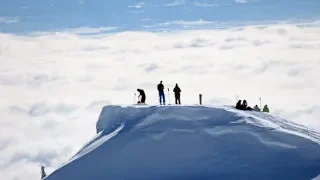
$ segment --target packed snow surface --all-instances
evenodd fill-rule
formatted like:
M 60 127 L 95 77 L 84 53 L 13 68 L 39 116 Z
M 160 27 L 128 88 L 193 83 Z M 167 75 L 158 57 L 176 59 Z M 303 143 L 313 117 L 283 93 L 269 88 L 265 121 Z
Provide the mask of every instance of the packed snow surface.
M 187 180 L 192 179 L 258 179 L 263 180 L 278 179 L 303 180 L 315 178 L 320 174 L 320 133 L 289 121 L 262 112 L 240 111 L 231 107 L 223 106 L 170 106 L 105 106 L 102 110 L 96 125 L 97 135 L 66 163 L 46 178 L 48 180 L 125 180 L 130 179 L 135 180 L 150 179 L 154 180 L 173 179 Z

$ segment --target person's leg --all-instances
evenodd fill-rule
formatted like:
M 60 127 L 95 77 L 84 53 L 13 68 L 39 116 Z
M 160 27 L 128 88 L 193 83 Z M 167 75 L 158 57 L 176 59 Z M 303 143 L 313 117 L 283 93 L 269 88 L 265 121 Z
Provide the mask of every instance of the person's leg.
M 163 104 L 163 106 L 166 102 L 164 96 L 164 92 L 160 92 L 159 95 L 160 93 L 160 104 Z
M 176 94 L 175 97 L 175 104 L 178 104 L 178 98 Z
M 166 102 L 165 97 L 165 96 L 164 92 L 162 92 L 163 100 L 163 102 L 164 106 Z
M 179 104 L 181 104 L 181 98 L 179 93 L 178 98 Z
M 161 92 L 159 92 L 159 93 L 159 101 L 160 105 L 162 104 L 161 97 L 162 99 Z

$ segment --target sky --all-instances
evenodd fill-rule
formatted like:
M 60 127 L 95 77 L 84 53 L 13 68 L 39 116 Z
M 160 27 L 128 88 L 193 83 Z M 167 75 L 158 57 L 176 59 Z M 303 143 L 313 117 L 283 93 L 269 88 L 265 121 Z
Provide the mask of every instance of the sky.
M 320 75 L 320 32 L 319 9 L 320 1 L 308 0 L 287 0 L 190 1 L 122 1 L 115 4 L 110 1 L 31 1 L 1 1 L 0 12 L 0 179 L 16 180 L 40 178 L 40 164 L 46 165 L 48 173 L 57 168 L 83 146 L 95 133 L 95 125 L 102 107 L 109 104 L 133 104 L 137 87 L 146 90 L 148 104 L 158 104 L 156 85 L 162 80 L 166 88 L 172 89 L 177 82 L 182 90 L 181 98 L 182 104 L 197 104 L 199 93 L 203 94 L 203 104 L 231 105 L 236 103 L 236 96 L 247 100 L 250 107 L 258 103 L 261 96 L 263 105 L 268 103 L 271 113 L 311 128 L 320 132 L 320 83 L 317 79 Z M 172 104 L 174 100 L 172 92 L 169 98 Z
M 153 0 L 139 1 L 134 0 L 118 1 L 93 0 L 89 1 L 85 0 L 49 0 L 47 1 L 35 0 L 31 2 L 26 0 L 2 0 L 0 8 L 0 32 L 26 33 L 36 31 L 58 31 L 56 30 L 84 27 L 108 27 L 115 31 L 137 30 L 152 31 L 159 31 L 177 29 L 186 29 L 191 28 L 190 24 L 206 25 L 200 29 L 214 27 L 219 28 L 228 27 L 243 24 L 284 21 L 309 21 L 319 18 L 319 13 L 320 1 L 314 0 L 210 0 L 171 0 L 157 1 Z

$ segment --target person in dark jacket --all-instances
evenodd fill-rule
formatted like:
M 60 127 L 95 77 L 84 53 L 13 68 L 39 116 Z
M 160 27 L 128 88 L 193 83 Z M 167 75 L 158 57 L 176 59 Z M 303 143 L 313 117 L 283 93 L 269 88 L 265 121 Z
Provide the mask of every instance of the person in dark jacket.
M 241 105 L 241 100 L 239 100 L 236 105 L 236 109 L 243 110 L 254 110 L 249 106 L 247 106 L 247 101 L 245 100 L 244 99 L 242 104 Z
M 159 97 L 160 105 L 162 104 L 165 105 L 165 99 L 164 88 L 164 84 L 163 86 L 162 81 L 160 81 L 160 85 L 159 83 L 157 87 L 159 93 Z
M 245 110 L 253 111 L 252 110 L 254 109 L 249 106 L 247 106 Z
M 242 104 L 242 109 L 245 110 L 247 109 L 247 101 L 245 99 Z
M 241 100 L 239 100 L 236 105 L 236 109 L 242 110 L 242 107 Z
M 141 103 L 145 103 L 146 97 L 145 93 L 143 89 L 137 89 L 137 90 L 140 94 L 139 93 L 138 100 L 140 97 L 140 100 L 136 103 L 140 104 Z
M 175 104 L 181 104 L 180 94 L 181 90 L 178 85 L 177 83 L 176 85 L 173 90 L 173 91 L 175 95 Z
M 254 109 L 252 108 L 246 104 L 248 103 L 246 102 L 248 101 L 244 100 L 242 105 L 242 109 L 245 110 L 249 110 L 250 111 Z

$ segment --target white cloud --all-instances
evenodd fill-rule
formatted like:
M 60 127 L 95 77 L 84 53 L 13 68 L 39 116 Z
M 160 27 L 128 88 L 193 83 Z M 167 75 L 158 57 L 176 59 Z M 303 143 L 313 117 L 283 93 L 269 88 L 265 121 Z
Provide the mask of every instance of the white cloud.
M 198 29 L 213 28 L 218 26 L 215 22 L 205 21 L 204 20 L 192 21 L 177 20 L 175 21 L 169 21 L 151 25 L 144 25 L 140 27 L 150 30 L 151 30 L 154 32 L 171 32 L 179 30 L 193 30 Z
M 92 101 L 86 108 L 86 110 L 91 110 L 89 111 L 97 112 L 101 110 L 101 107 L 111 104 L 110 101 L 104 100 L 94 100 L 96 101 Z
M 208 24 L 212 24 L 214 22 L 206 21 L 205 21 L 201 19 L 197 21 L 183 21 L 185 20 L 171 21 L 157 24 L 160 26 L 178 25 L 189 26 L 200 26 Z
M 196 1 L 193 3 L 197 6 L 202 7 L 217 7 L 220 5 L 214 4 L 210 4 L 197 1 Z
M 9 24 L 18 23 L 20 20 L 20 18 L 18 17 L 0 17 L 0 23 Z
M 145 3 L 143 2 L 139 2 L 134 5 L 127 6 L 130 8 L 138 8 L 136 9 L 142 8 Z
M 320 96 L 318 96 L 320 85 L 316 78 L 320 76 L 319 50 L 320 38 L 320 23 L 309 23 L 308 25 L 280 24 L 251 26 L 228 29 L 181 31 L 168 33 L 130 32 L 81 36 L 79 33 L 100 33 L 101 29 L 92 28 L 33 34 L 31 36 L 0 33 L 0 147 L 0 179 L 14 180 L 39 178 L 40 164 L 44 164 L 48 173 L 70 158 L 81 146 L 95 134 L 95 124 L 103 105 L 112 104 L 130 104 L 134 102 L 134 94 L 137 88 L 145 88 L 148 104 L 158 104 L 156 85 L 162 79 L 166 87 L 172 88 L 178 82 L 182 90 L 182 103 L 195 104 L 199 93 L 203 94 L 203 103 L 213 103 L 234 104 L 236 95 L 247 99 L 250 106 L 259 104 L 259 97 L 268 104 L 272 113 L 315 129 L 320 132 Z M 195 25 L 213 23 L 205 21 L 172 21 L 162 25 Z
M 250 25 L 251 27 L 255 27 L 261 29 L 267 28 L 269 24 L 270 25 L 278 24 L 279 25 L 294 25 L 300 28 L 307 27 L 318 27 L 320 21 L 298 22 L 300 21 L 278 21 L 274 20 L 270 21 L 230 21 L 226 22 L 212 21 L 206 21 L 201 19 L 197 21 L 176 20 L 174 21 L 169 21 L 151 25 L 144 25 L 141 27 L 151 29 L 154 31 L 159 32 L 167 32 L 179 30 L 185 30 L 208 29 L 221 29 L 232 28 L 236 31 L 240 31 L 244 27 Z M 286 34 L 286 30 L 282 29 L 276 29 L 277 33 L 285 36 Z M 293 38 L 291 37 L 292 40 L 301 41 L 312 41 L 312 39 L 307 39 L 299 40 L 299 37 L 295 37 Z M 221 4 L 218 6 L 230 6 L 230 4 Z
M 97 28 L 85 27 L 81 27 L 79 28 L 67 29 L 62 32 L 81 34 L 92 34 L 106 32 L 118 29 L 118 27 L 101 27 Z
M 167 6 L 177 6 L 184 5 L 185 4 L 185 0 L 175 0 L 167 4 Z
M 97 34 L 108 33 L 111 31 L 117 30 L 118 29 L 122 27 L 94 27 L 96 28 L 90 27 L 79 27 L 77 28 L 63 29 L 53 29 L 49 31 L 44 32 L 42 31 L 38 31 L 32 32 L 32 35 L 37 36 L 43 36 L 53 34 L 64 36 L 66 35 L 70 36 L 72 34 L 86 35 L 86 34 L 90 35 L 91 34 Z
M 249 1 L 247 0 L 235 0 L 235 2 L 240 3 L 247 3 Z

